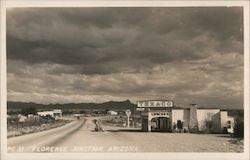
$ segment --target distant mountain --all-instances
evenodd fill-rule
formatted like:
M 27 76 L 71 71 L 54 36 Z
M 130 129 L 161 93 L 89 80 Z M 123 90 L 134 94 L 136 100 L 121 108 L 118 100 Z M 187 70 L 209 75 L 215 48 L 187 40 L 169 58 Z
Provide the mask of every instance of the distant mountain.
M 39 110 L 43 110 L 60 109 L 84 109 L 89 110 L 93 109 L 104 110 L 108 109 L 109 110 L 124 110 L 128 109 L 135 110 L 135 109 L 137 105 L 133 103 L 132 103 L 128 100 L 124 100 L 126 101 L 110 101 L 102 103 L 77 103 L 57 104 L 41 104 L 29 102 L 16 102 L 8 101 L 7 104 L 7 109 L 10 110 L 16 109 L 20 110 L 24 108 L 31 107 L 33 107 Z M 232 109 L 220 108 L 228 111 L 228 115 L 233 116 L 241 116 L 241 118 L 244 114 L 244 110 L 242 109 Z M 187 107 L 174 106 L 173 108 L 179 109 L 184 108 L 189 108 Z M 202 108 L 204 107 L 200 107 L 198 108 Z
M 136 106 L 137 105 L 132 103 L 128 100 L 124 101 L 110 101 L 102 103 L 76 103 L 58 104 L 41 104 L 30 102 L 16 102 L 8 101 L 7 104 L 7 108 L 10 109 L 21 109 L 29 107 L 33 107 L 37 109 L 134 109 Z

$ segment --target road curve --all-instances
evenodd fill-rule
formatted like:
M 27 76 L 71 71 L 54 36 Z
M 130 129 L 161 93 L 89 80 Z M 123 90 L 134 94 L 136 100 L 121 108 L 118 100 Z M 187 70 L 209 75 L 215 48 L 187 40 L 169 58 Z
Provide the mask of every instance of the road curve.
M 68 137 L 78 130 L 78 129 L 82 127 L 86 121 L 85 119 L 80 119 L 82 120 L 75 120 L 61 127 L 56 128 L 45 131 L 34 133 L 16 137 L 12 137 L 7 139 L 8 147 L 8 151 L 11 152 L 17 152 L 20 150 L 20 152 L 32 152 L 32 148 L 40 146 L 50 146 L 55 145 L 60 141 L 65 138 Z

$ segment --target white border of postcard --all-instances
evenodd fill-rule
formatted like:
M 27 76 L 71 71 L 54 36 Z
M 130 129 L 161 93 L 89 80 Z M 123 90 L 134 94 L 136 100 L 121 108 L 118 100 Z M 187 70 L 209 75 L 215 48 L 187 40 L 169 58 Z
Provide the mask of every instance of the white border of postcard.
M 52 0 L 2 0 L 0 5 L 1 7 L 1 46 L 1 64 L 1 98 L 1 141 L 1 160 L 16 160 L 41 159 L 39 160 L 49 159 L 53 160 L 60 159 L 104 159 L 108 160 L 115 159 L 146 159 L 150 160 L 155 159 L 176 159 L 180 160 L 183 159 L 187 160 L 202 159 L 208 160 L 212 159 L 235 160 L 249 160 L 249 87 L 249 0 L 241 1 L 240 0 L 234 1 L 226 0 L 228 1 L 186 1 L 141 1 L 91 1 L 82 1 L 70 0 L 66 1 Z M 7 100 L 6 71 L 6 8 L 11 7 L 121 7 L 119 6 L 134 7 L 187 7 L 218 6 L 240 6 L 244 8 L 244 120 L 245 124 L 244 129 L 244 153 L 231 153 L 209 152 L 200 153 L 196 152 L 189 153 L 185 152 L 159 153 L 149 152 L 137 153 L 7 153 L 7 137 L 6 114 L 7 108 L 6 104 Z

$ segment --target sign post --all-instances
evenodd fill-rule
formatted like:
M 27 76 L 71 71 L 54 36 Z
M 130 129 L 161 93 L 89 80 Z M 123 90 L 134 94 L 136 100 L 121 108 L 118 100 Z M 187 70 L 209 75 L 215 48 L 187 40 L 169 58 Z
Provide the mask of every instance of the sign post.
M 125 112 L 127 116 L 127 126 L 129 129 L 130 125 L 130 118 L 131 112 L 128 108 Z

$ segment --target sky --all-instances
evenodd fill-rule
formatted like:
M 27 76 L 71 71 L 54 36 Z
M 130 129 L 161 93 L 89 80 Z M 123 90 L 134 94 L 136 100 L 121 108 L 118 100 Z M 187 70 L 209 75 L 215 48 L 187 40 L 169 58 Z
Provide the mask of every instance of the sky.
M 243 92 L 244 88 L 243 81 L 244 62 L 243 39 L 243 9 L 239 7 L 188 7 L 180 8 L 174 7 L 170 8 L 166 7 L 130 8 L 120 7 L 116 8 L 16 8 L 7 10 L 7 93 L 8 101 L 33 102 L 46 104 L 51 103 L 73 103 L 90 102 L 101 103 L 107 101 L 121 101 L 129 99 L 133 102 L 140 100 L 157 99 L 163 99 L 174 100 L 175 104 L 181 106 L 187 106 L 192 103 L 209 107 L 225 106 L 231 108 L 243 108 Z

